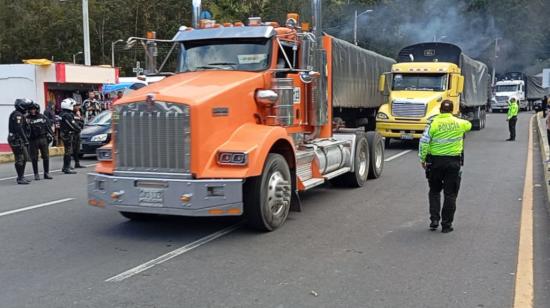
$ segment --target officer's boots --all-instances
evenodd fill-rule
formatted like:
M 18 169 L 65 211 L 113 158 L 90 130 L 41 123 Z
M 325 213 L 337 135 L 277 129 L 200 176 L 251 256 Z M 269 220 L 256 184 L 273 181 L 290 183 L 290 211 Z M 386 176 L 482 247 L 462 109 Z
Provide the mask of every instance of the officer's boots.
M 40 178 L 38 168 L 38 161 L 36 160 L 32 160 L 32 166 L 34 175 L 34 179 L 38 181 L 39 179 L 40 181 Z
M 30 183 L 29 181 L 24 178 L 24 176 L 25 166 L 20 165 L 16 165 L 15 168 L 16 168 L 17 176 L 17 184 L 21 184 L 25 185 Z
M 64 160 L 62 172 L 66 174 L 76 174 L 76 172 L 71 170 L 70 168 L 70 164 L 71 158 L 70 156 L 64 156 Z
M 49 159 L 44 159 L 43 162 L 44 175 L 44 179 L 53 179 L 49 174 Z

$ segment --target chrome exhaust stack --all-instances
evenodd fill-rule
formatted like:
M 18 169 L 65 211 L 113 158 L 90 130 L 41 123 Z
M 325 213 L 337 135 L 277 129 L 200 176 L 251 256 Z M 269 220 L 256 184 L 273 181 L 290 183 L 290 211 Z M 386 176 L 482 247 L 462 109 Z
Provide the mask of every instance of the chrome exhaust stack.
M 192 7 L 193 5 L 192 14 L 193 12 L 192 21 L 192 27 L 196 29 L 199 27 L 199 21 L 201 10 L 201 0 L 192 0 Z

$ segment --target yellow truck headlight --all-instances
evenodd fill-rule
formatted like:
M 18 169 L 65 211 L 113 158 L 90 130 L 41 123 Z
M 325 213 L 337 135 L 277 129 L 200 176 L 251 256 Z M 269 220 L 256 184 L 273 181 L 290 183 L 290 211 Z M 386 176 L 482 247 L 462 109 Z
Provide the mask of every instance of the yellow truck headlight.
M 378 112 L 376 118 L 378 119 L 385 120 L 389 119 L 388 115 L 382 112 Z

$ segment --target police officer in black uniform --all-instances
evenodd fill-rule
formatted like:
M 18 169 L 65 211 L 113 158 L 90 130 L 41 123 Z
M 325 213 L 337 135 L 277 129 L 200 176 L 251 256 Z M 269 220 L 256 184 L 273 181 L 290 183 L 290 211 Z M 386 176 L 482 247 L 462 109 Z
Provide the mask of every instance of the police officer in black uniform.
M 81 129 L 74 118 L 74 113 L 73 111 L 76 104 L 75 100 L 71 98 L 67 98 L 61 102 L 61 108 L 62 110 L 60 114 L 61 119 L 60 124 L 61 137 L 63 141 L 64 146 L 64 150 L 63 165 L 62 172 L 66 174 L 76 174 L 76 172 L 70 169 L 71 163 L 71 158 L 73 150 L 74 134 L 80 134 Z
M 40 113 L 40 107 L 38 103 L 34 102 L 32 106 L 30 107 L 28 112 L 27 121 L 30 127 L 30 144 L 29 149 L 34 175 L 35 180 L 41 180 L 38 171 L 38 155 L 40 151 L 43 162 L 44 179 L 53 179 L 49 174 L 49 143 L 53 141 L 53 133 L 50 122 L 44 115 Z
M 27 121 L 25 114 L 27 110 L 33 103 L 33 101 L 28 99 L 17 99 L 14 104 L 15 110 L 9 115 L 9 127 L 8 142 L 13 152 L 15 159 L 15 167 L 17 174 L 17 184 L 28 184 L 31 182 L 25 178 L 24 175 L 26 163 L 29 157 L 28 151 L 29 139 L 29 131 Z
M 75 162 L 75 164 L 74 168 L 84 168 L 80 163 L 80 146 L 81 144 L 80 133 L 75 133 L 73 136 L 73 158 Z M 80 128 L 80 130 L 82 130 L 84 126 L 84 118 L 82 115 L 81 108 L 81 104 L 77 101 L 74 108 L 74 118 L 77 124 Z

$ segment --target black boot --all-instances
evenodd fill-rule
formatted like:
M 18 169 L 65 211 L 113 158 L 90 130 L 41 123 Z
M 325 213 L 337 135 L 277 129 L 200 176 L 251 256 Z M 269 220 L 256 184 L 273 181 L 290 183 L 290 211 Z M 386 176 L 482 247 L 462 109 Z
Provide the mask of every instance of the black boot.
M 431 231 L 435 231 L 438 227 L 439 226 L 439 222 L 436 220 L 432 220 L 430 224 L 430 226 L 429 226 Z
M 40 180 L 40 178 L 38 168 L 38 161 L 34 160 L 32 162 L 32 166 L 34 175 L 34 179 L 36 180 Z
M 44 159 L 43 162 L 44 175 L 44 179 L 53 179 L 49 174 L 49 159 Z
M 77 162 L 76 160 L 74 168 L 86 168 L 80 164 L 78 160 Z
M 29 182 L 25 180 L 24 175 L 24 167 L 20 166 L 21 165 L 16 165 L 15 167 L 17 174 L 17 184 L 21 184 L 25 185 L 30 183 Z
M 31 182 L 32 181 L 28 179 L 24 176 L 26 168 L 26 161 L 21 167 L 21 177 L 23 181 L 27 182 L 27 184 Z
M 64 156 L 64 160 L 62 172 L 66 174 L 76 174 L 76 172 L 71 170 L 70 168 L 70 164 L 71 158 L 70 156 Z

